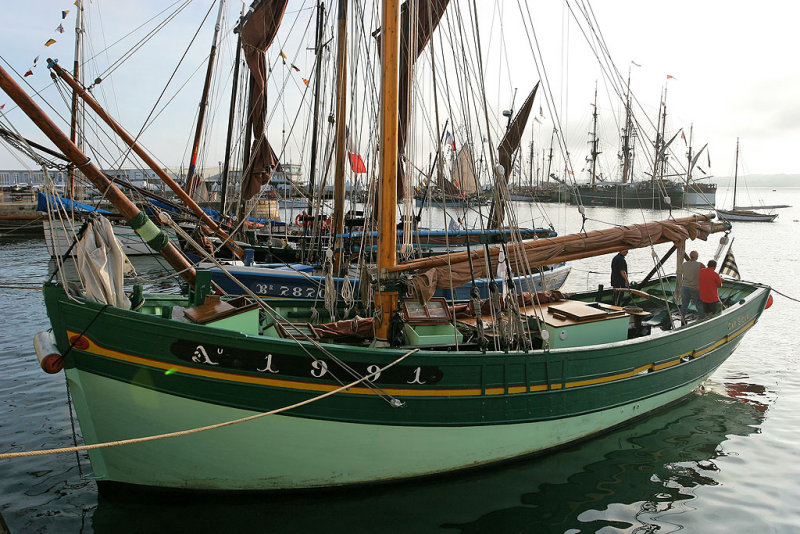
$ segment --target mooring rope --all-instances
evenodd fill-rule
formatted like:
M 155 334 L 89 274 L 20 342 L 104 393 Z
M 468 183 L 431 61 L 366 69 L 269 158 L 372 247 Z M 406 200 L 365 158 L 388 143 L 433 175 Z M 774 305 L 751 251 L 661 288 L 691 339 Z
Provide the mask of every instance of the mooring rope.
M 351 388 L 374 376 L 377 376 L 420 350 L 419 348 L 414 348 L 387 365 L 348 384 L 320 395 L 288 406 L 230 421 L 186 430 L 137 438 L 72 447 L 17 452 L 0 454 L 0 460 L 5 459 L 38 456 L 86 451 L 103 448 L 140 443 L 175 437 L 183 436 L 233 425 L 288 411 L 323 399 Z M 397 404 L 396 408 L 403 405 Z
M 787 295 L 773 288 L 771 288 L 771 291 L 788 299 L 796 302 L 800 302 L 800 299 L 794 298 Z
M 40 284 L 36 286 L 22 286 L 4 285 L 0 285 L 0 289 L 16 289 L 31 290 L 42 291 L 42 285 Z

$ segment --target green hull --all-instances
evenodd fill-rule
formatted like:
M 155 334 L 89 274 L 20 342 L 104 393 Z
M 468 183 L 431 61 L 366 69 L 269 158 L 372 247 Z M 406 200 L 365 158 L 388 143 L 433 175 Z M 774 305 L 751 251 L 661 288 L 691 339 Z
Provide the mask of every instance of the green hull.
M 350 423 L 278 415 L 194 435 L 89 452 L 96 479 L 180 489 L 239 490 L 265 490 L 321 487 L 384 481 L 435 474 L 501 461 L 554 448 L 601 432 L 681 398 L 692 391 L 705 377 L 700 380 L 643 400 L 605 410 L 562 419 L 503 425 L 441 426 L 408 426 Z M 215 405 L 126 385 L 122 382 L 72 370 L 69 374 L 70 384 L 86 442 L 99 442 L 173 431 L 246 417 L 255 412 Z M 90 395 L 103 396 L 102 406 L 88 407 Z
M 602 432 L 674 401 L 691 392 L 729 356 L 763 310 L 770 290 L 759 285 L 730 283 L 726 290 L 747 295 L 712 319 L 633 340 L 592 346 L 523 353 L 499 353 L 420 351 L 374 381 L 384 392 L 404 401 L 404 408 L 394 408 L 370 389 L 360 386 L 280 415 L 188 436 L 93 451 L 90 456 L 98 480 L 173 488 L 224 490 L 254 490 L 318 487 L 392 480 L 462 469 L 550 449 Z M 81 350 L 71 349 L 65 361 L 85 442 L 95 443 L 176 431 L 230 420 L 290 405 L 336 388 L 353 379 L 311 344 L 242 334 L 69 300 L 58 287 L 45 287 L 47 307 L 61 352 L 69 346 L 68 336 L 82 333 L 90 342 Z M 401 349 L 374 349 L 328 344 L 325 348 L 359 373 L 390 362 L 407 352 Z M 283 314 L 302 314 L 301 303 L 278 303 Z M 327 368 L 308 357 L 306 350 L 327 363 Z

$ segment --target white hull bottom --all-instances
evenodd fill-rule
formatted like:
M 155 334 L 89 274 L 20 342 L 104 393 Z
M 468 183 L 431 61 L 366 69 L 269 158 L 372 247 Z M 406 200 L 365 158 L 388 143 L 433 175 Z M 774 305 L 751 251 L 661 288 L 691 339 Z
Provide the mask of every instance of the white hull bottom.
M 719 218 L 729 220 L 727 221 L 748 222 L 772 222 L 777 216 L 777 214 L 763 214 L 756 212 L 752 212 L 741 214 L 733 211 L 717 210 L 717 214 Z
M 58 221 L 53 225 L 46 219 L 43 223 L 46 246 L 51 256 L 64 256 L 75 239 L 75 235 L 82 225 L 77 220 L 73 226 L 65 225 Z M 121 246 L 123 251 L 127 256 L 138 255 L 150 255 L 158 253 L 151 249 L 133 229 L 125 225 L 114 224 L 114 234 Z M 178 242 L 173 232 L 168 230 L 167 234 L 173 245 L 178 246 Z M 75 254 L 74 247 L 71 254 Z
M 688 191 L 684 191 L 683 206 L 714 207 L 716 198 L 716 193 L 703 193 Z
M 178 489 L 225 490 L 269 490 L 334 486 L 391 480 L 439 473 L 486 464 L 546 450 L 599 433 L 684 397 L 704 381 L 705 377 L 650 398 L 594 413 L 545 422 L 464 427 L 420 427 L 343 423 L 277 415 L 202 433 L 139 444 L 93 450 L 89 454 L 97 480 Z M 178 431 L 253 415 L 250 411 L 221 407 L 194 400 L 172 396 L 72 369 L 67 372 L 84 438 L 88 444 Z M 93 399 L 90 411 L 87 405 L 87 395 Z

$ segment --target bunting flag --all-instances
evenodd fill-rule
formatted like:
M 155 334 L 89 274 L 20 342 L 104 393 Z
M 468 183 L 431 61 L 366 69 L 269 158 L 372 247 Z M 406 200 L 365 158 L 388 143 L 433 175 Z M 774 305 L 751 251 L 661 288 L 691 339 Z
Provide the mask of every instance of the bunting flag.
M 641 67 L 642 65 L 632 60 L 631 59 L 631 64 L 632 64 L 637 67 Z
M 456 149 L 455 141 L 453 137 L 449 131 L 447 131 L 445 135 L 444 142 L 451 147 L 454 152 Z
M 62 24 L 58 24 L 60 25 L 54 30 L 57 32 L 63 34 L 65 30 Z
M 688 146 L 688 144 L 685 135 L 683 131 L 681 131 L 681 137 L 685 144 Z
M 707 155 L 707 165 L 710 169 L 711 166 L 710 157 L 710 153 L 707 149 L 706 153 Z
M 67 11 L 62 11 L 62 20 L 66 18 L 69 13 L 69 10 L 65 10 Z
M 37 66 L 40 56 L 37 55 L 33 62 L 33 68 L 35 68 Z
M 51 46 L 51 45 L 56 43 L 56 40 L 51 38 L 46 42 L 44 46 L 47 47 Z
M 697 168 L 702 174 L 707 175 L 707 172 L 705 170 L 698 166 Z
M 728 251 L 721 265 L 719 273 L 734 279 L 739 280 L 741 279 L 738 268 L 736 264 L 732 250 L 732 246 Z
M 353 153 L 349 153 L 349 157 L 351 169 L 353 173 L 358 174 L 366 173 L 367 171 L 365 164 L 363 160 L 359 154 Z
M 24 77 L 27 77 L 33 75 L 33 71 L 32 70 L 28 70 L 24 75 Z
M 300 72 L 300 68 L 299 68 L 293 64 L 289 65 L 297 72 Z
M 675 79 L 675 77 L 671 75 L 667 74 L 666 77 L 668 79 Z
M 543 122 L 539 119 L 539 117 L 534 116 L 534 121 L 535 121 L 540 124 Z
M 74 4 L 75 6 L 80 8 L 80 0 L 75 0 Z
M 285 53 L 281 50 L 280 53 L 281 58 L 282 56 L 283 64 L 286 65 L 286 60 L 288 59 Z
M 0 104 L 0 110 L 4 109 L 5 105 L 6 104 L 2 104 L 1 106 Z
M 310 82 L 309 81 L 309 80 L 305 78 L 301 78 L 304 84 L 308 87 Z

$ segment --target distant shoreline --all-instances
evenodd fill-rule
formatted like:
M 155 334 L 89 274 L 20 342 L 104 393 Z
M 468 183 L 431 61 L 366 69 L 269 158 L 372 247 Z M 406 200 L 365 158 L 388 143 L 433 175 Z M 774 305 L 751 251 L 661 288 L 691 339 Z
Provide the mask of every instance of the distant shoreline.
M 739 177 L 740 184 L 744 184 L 748 187 L 800 187 L 800 174 L 783 174 L 779 175 L 747 175 Z M 733 186 L 733 176 L 729 177 L 715 177 L 709 180 L 719 186 Z

